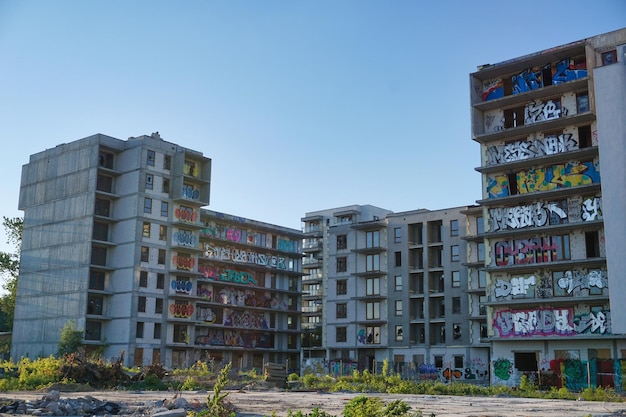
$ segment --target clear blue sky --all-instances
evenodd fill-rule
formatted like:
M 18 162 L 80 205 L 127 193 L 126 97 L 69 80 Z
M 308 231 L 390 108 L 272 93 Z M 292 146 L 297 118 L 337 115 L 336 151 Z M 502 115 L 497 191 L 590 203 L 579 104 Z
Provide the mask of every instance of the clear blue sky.
M 497 62 L 617 29 L 626 26 L 626 0 L 483 1 L 330 1 L 154 1 L 68 1 L 0 0 L 0 162 L 2 169 L 0 215 L 11 217 L 23 215 L 17 208 L 21 169 L 31 154 L 100 132 L 121 139 L 159 131 L 163 139 L 200 151 L 213 160 L 211 209 L 299 229 L 305 212 L 353 204 L 373 204 L 396 212 L 421 208 L 437 209 L 472 204 L 481 197 L 480 177 L 473 169 L 480 165 L 479 146 L 471 140 L 469 117 L 469 75 L 478 65 Z

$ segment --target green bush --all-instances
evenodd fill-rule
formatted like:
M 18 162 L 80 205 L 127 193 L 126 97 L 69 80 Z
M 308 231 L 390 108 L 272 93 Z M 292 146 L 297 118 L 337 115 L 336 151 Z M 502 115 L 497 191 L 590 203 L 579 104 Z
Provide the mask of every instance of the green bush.
M 18 384 L 20 389 L 30 390 L 42 388 L 52 383 L 61 381 L 60 370 L 63 364 L 63 360 L 51 356 L 47 358 L 40 358 L 34 361 L 28 358 L 22 358 L 18 364 Z

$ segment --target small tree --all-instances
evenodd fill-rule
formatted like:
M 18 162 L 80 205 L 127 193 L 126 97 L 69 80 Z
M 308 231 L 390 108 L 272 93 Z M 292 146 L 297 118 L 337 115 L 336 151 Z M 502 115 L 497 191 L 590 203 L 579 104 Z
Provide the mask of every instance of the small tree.
M 82 346 L 83 330 L 77 329 L 73 320 L 71 320 L 62 328 L 61 333 L 60 340 L 58 344 L 58 356 L 62 356 L 68 354 L 78 353 Z
M 228 417 L 236 415 L 231 410 L 225 399 L 228 393 L 222 393 L 222 391 L 226 386 L 229 380 L 228 377 L 232 364 L 229 362 L 220 372 L 213 388 L 213 395 L 207 395 L 207 416 L 216 417 Z

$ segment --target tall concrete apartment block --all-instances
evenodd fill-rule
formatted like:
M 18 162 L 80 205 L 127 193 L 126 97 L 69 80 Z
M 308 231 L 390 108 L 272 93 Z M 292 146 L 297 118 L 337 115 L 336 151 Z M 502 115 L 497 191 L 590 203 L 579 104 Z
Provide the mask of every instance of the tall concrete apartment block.
M 395 214 L 388 210 L 370 206 L 356 205 L 307 213 L 303 218 L 305 237 L 303 250 L 305 254 L 303 289 L 303 350 L 304 368 L 329 370 L 335 374 L 348 374 L 354 369 L 376 371 L 386 359 L 399 372 L 408 377 L 436 378 L 447 369 L 448 380 L 458 374 L 474 380 L 476 373 L 468 376 L 466 370 L 474 363 L 488 363 L 488 350 L 480 342 L 472 343 L 472 329 L 469 325 L 469 309 L 465 242 L 461 239 L 466 233 L 465 207 L 433 211 L 423 209 Z M 481 378 L 487 375 L 486 369 L 477 372 Z
M 587 362 L 591 369 L 592 385 L 612 385 L 606 378 L 613 378 L 613 359 L 626 358 L 626 309 L 624 305 L 626 258 L 620 252 L 626 242 L 624 208 L 626 202 L 624 185 L 626 90 L 626 28 L 492 65 L 485 65 L 470 75 L 472 136 L 481 148 L 482 198 L 480 202 L 485 230 L 467 241 L 476 243 L 483 239 L 485 254 L 483 268 L 486 282 L 488 339 L 491 345 L 492 383 L 518 384 L 522 374 L 536 375 L 539 370 L 561 375 L 567 360 Z M 586 386 L 586 381 L 568 380 L 569 387 Z
M 235 367 L 259 366 L 263 361 L 299 360 L 298 321 L 301 231 L 204 210 L 209 203 L 211 172 L 211 160 L 199 152 L 162 140 L 158 134 L 122 140 L 99 134 L 34 154 L 23 168 L 19 204 L 25 215 L 12 346 L 13 358 L 56 354 L 62 328 L 71 321 L 84 332 L 86 351 L 104 350 L 106 359 L 125 355 L 124 364 L 136 366 L 159 362 L 168 367 L 188 366 L 196 360 L 209 357 L 232 362 Z

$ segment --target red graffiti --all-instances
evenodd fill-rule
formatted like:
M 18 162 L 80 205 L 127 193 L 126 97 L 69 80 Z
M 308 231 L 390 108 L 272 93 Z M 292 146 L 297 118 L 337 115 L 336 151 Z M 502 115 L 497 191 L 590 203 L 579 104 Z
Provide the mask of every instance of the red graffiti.
M 447 368 L 443 371 L 443 376 L 446 380 L 450 380 L 453 378 L 460 379 L 462 375 L 462 373 L 460 370 Z
M 174 255 L 172 259 L 173 259 L 173 263 L 176 265 L 177 269 L 190 270 L 194 269 L 195 263 L 195 259 L 191 257 L 183 256 L 178 256 Z
M 192 209 L 190 208 L 182 207 L 180 208 L 176 208 L 175 211 L 175 217 L 180 220 L 188 222 L 195 222 L 197 218 L 197 213 Z
M 173 317 L 180 318 L 188 318 L 192 316 L 194 311 L 193 305 L 189 304 L 172 304 L 169 306 L 169 310 Z

